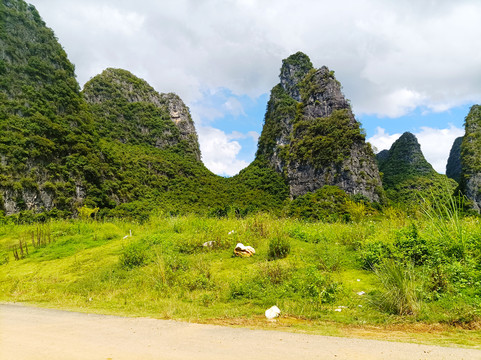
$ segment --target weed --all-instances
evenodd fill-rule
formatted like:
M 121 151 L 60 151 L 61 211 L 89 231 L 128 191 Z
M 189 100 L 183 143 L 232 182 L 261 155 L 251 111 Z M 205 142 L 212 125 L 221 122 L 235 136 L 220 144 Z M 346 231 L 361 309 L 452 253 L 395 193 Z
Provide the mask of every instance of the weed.
M 285 258 L 290 253 L 291 247 L 289 239 L 286 235 L 280 233 L 279 235 L 272 237 L 269 241 L 268 259 L 273 260 Z
M 420 308 L 420 300 L 418 296 L 414 274 L 414 269 L 411 265 L 395 261 L 391 259 L 386 259 L 383 263 L 376 267 L 375 272 L 380 284 L 379 291 L 373 298 L 374 304 L 382 310 L 391 313 L 401 315 L 418 315 Z
M 135 267 L 141 266 L 145 264 L 147 257 L 147 252 L 144 246 L 139 242 L 132 242 L 125 247 L 122 252 L 120 258 L 120 262 L 121 266 L 127 269 L 131 269 Z

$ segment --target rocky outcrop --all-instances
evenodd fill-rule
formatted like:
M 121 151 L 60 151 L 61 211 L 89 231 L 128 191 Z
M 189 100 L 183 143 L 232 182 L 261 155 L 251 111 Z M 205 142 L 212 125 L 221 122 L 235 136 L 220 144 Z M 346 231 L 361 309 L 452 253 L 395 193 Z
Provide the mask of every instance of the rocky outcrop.
M 326 185 L 338 186 L 349 194 L 360 194 L 374 201 L 379 201 L 382 196 L 382 186 L 373 152 L 352 113 L 349 103 L 341 92 L 341 84 L 334 78 L 334 73 L 325 66 L 315 70 L 306 54 L 299 52 L 283 60 L 280 77 L 280 83 L 272 89 L 256 157 L 257 161 L 264 162 L 285 176 L 289 185 L 291 198 L 295 198 L 308 192 L 312 192 Z
M 421 150 L 421 147 L 415 135 L 405 131 L 400 138 L 393 143 L 389 151 L 384 151 L 377 156 L 380 171 L 383 175 L 383 184 L 387 197 L 391 200 L 404 206 L 414 203 L 419 203 L 421 198 L 432 199 L 433 196 L 441 198 L 445 196 L 446 192 L 454 191 L 457 183 L 443 175 L 437 173 L 425 158 Z
M 383 159 L 379 162 L 379 169 L 383 174 L 383 183 L 386 188 L 390 188 L 396 185 L 406 179 L 419 176 L 429 176 L 436 173 L 432 166 L 427 162 L 421 150 L 421 148 L 416 136 L 409 132 L 404 132 L 400 138 L 393 143 L 387 155 L 384 153 L 382 156 Z
M 450 151 L 450 154 L 447 162 L 446 169 L 446 176 L 454 180 L 459 183 L 461 179 L 461 173 L 462 169 L 461 162 L 461 146 L 463 137 L 456 138 Z
M 465 134 L 462 141 L 461 148 L 461 156 L 462 172 L 460 188 L 472 203 L 473 208 L 480 212 L 481 208 L 481 105 L 475 105 L 471 107 L 470 111 L 465 120 Z
M 164 94 L 159 94 L 145 81 L 138 78 L 126 70 L 109 68 L 86 83 L 83 92 L 84 97 L 91 106 L 99 121 L 99 130 L 101 134 L 123 142 L 136 143 L 140 140 L 162 149 L 180 145 L 186 152 L 194 155 L 196 159 L 200 162 L 200 149 L 196 131 L 188 108 L 178 96 L 172 93 Z

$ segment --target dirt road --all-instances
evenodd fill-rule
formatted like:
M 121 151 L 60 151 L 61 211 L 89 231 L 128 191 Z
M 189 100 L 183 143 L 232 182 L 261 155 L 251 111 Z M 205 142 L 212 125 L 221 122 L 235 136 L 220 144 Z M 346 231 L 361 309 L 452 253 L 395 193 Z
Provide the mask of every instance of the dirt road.
M 241 329 L 144 318 L 128 318 L 42 309 L 11 304 L 0 304 L 0 359 L 68 359 L 244 359 L 430 359 L 481 359 L 481 351 L 369 340 L 352 339 L 257 330 Z

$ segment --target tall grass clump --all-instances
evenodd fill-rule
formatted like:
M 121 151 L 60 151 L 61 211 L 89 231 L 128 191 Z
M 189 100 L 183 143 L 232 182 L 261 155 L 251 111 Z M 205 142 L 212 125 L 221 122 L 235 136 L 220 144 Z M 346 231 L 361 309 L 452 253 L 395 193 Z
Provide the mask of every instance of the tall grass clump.
M 375 273 L 379 282 L 379 292 L 374 295 L 373 301 L 376 306 L 381 310 L 389 313 L 401 315 L 418 315 L 420 308 L 420 299 L 417 292 L 413 265 L 397 262 L 392 259 L 388 259 L 375 269 Z
M 423 204 L 422 211 L 431 228 L 431 233 L 434 235 L 444 248 L 450 249 L 450 253 L 459 259 L 464 259 L 466 255 L 466 250 L 467 234 L 463 226 L 463 209 L 465 205 L 465 197 L 462 195 L 452 195 L 446 187 L 445 197 L 436 197 L 432 194 L 430 199 L 423 199 Z
M 123 268 L 130 269 L 140 266 L 144 265 L 147 259 L 147 252 L 144 246 L 139 242 L 133 242 L 125 246 L 120 256 L 120 263 Z
M 291 249 L 291 245 L 289 240 L 287 236 L 283 234 L 279 234 L 269 239 L 268 259 L 273 260 L 285 258 L 289 254 Z

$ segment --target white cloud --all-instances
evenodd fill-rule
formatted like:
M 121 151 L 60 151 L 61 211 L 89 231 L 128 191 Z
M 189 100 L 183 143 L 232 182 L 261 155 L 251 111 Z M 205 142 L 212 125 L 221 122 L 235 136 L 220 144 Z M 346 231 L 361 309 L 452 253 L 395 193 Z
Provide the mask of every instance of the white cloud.
M 457 137 L 464 135 L 464 129 L 459 128 L 451 125 L 449 128 L 439 129 L 428 127 L 421 127 L 421 131 L 413 133 L 417 138 L 424 156 L 437 172 L 441 173 L 445 173 L 447 160 L 454 141 Z M 385 129 L 378 127 L 376 130 L 376 134 L 367 139 L 379 151 L 390 148 L 391 146 L 402 134 L 388 134 Z
M 231 114 L 236 117 L 241 116 L 246 116 L 244 109 L 241 103 L 237 98 L 233 97 L 229 97 L 225 103 L 224 104 L 224 108 Z
M 366 140 L 375 147 L 375 152 L 379 152 L 383 150 L 390 149 L 391 145 L 402 135 L 398 133 L 392 134 L 390 134 L 386 133 L 386 130 L 380 127 L 376 127 L 376 134 Z
M 281 59 L 300 49 L 308 54 L 316 67 L 326 65 L 335 71 L 356 112 L 390 116 L 402 115 L 418 105 L 428 108 L 441 109 L 470 102 L 480 102 L 481 53 L 476 46 L 481 32 L 481 4 L 478 0 L 430 1 L 341 0 L 336 2 L 307 0 L 300 6 L 293 6 L 290 0 L 247 1 L 243 0 L 224 2 L 213 0 L 198 1 L 188 0 L 163 1 L 91 0 L 76 1 L 54 0 L 29 0 L 37 7 L 49 26 L 53 28 L 77 69 L 80 84 L 108 66 L 123 67 L 143 77 L 159 91 L 175 91 L 189 104 L 201 97 L 201 88 L 229 88 L 237 95 L 244 94 L 255 97 L 276 85 Z
M 422 127 L 421 131 L 415 134 L 421 146 L 421 149 L 427 161 L 433 166 L 435 170 L 441 173 L 445 173 L 447 160 L 454 141 L 457 137 L 464 135 L 464 129 L 459 128 L 452 126 L 445 129 L 436 129 L 428 127 Z
M 239 171 L 248 166 L 249 163 L 243 160 L 236 159 L 241 149 L 241 145 L 237 141 L 233 141 L 233 139 L 239 138 L 239 134 L 229 135 L 225 134 L 223 131 L 210 127 L 198 127 L 198 131 L 201 150 L 202 155 L 202 159 L 206 167 L 216 174 L 223 175 L 232 176 L 238 173 Z M 244 137 L 241 133 L 240 137 Z

